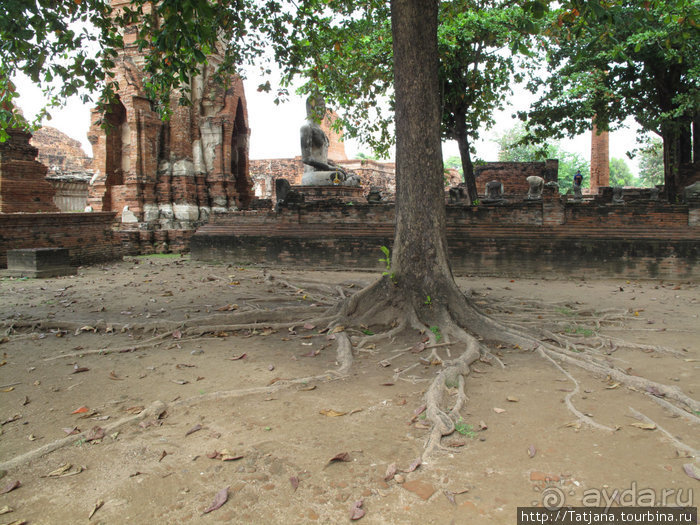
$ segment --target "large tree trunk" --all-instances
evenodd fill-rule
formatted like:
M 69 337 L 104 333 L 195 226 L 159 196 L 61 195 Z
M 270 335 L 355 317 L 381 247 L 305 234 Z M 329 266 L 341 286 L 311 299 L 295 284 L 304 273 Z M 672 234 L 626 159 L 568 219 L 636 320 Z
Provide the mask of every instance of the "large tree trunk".
M 455 112 L 455 137 L 457 141 L 461 159 L 464 177 L 470 203 L 478 199 L 478 193 L 476 185 L 473 164 L 471 158 L 469 141 L 466 130 L 466 115 L 460 111 Z
M 662 125 L 663 152 L 664 166 L 664 180 L 665 190 L 669 202 L 675 203 L 681 189 L 680 184 L 681 144 L 681 138 L 679 130 L 675 121 Z
M 405 293 L 415 297 L 438 296 L 439 290 L 454 283 L 447 255 L 442 157 L 440 134 L 441 113 L 439 95 L 438 72 L 437 24 L 438 0 L 391 0 L 396 111 L 396 230 L 393 250 L 392 267 L 397 281 Z

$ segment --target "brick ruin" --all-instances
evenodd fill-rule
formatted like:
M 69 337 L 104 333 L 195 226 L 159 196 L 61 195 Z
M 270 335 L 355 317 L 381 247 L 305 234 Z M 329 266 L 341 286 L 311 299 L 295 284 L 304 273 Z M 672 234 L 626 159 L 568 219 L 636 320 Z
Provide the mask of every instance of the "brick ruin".
M 338 117 L 334 111 L 329 110 L 319 125 L 329 139 L 328 159 L 344 168 L 357 174 L 362 182 L 363 192 L 365 197 L 372 186 L 380 190 L 385 199 L 392 200 L 395 193 L 395 163 L 364 159 L 348 159 L 345 149 L 342 130 L 336 131 L 332 125 Z M 253 193 L 257 198 L 275 201 L 275 180 L 279 178 L 286 178 L 292 186 L 301 184 L 304 168 L 300 155 L 292 158 L 259 159 L 250 161 L 250 175 L 253 185 Z
M 15 129 L 9 129 L 8 133 L 10 137 L 6 142 L 0 144 L 0 213 L 42 213 L 59 211 L 54 202 L 54 189 L 46 179 L 47 167 L 36 160 L 38 149 L 30 144 L 31 134 Z
M 121 248 L 111 228 L 115 213 L 60 213 L 54 201 L 55 189 L 46 177 L 48 168 L 36 160 L 38 149 L 30 143 L 31 134 L 15 129 L 8 129 L 9 140 L 0 144 L 0 267 L 6 266 L 8 250 L 31 248 L 68 248 L 71 264 L 75 265 L 99 262 L 121 257 Z
M 598 188 L 610 186 L 609 177 L 609 131 L 599 131 L 593 123 L 591 135 L 591 149 L 590 172 L 590 193 L 598 193 Z
M 521 199 L 504 205 L 447 204 L 447 235 L 452 271 L 462 275 L 500 275 L 512 277 L 598 277 L 684 279 L 700 280 L 700 200 L 682 205 L 674 205 L 654 200 L 647 194 L 619 205 L 603 195 L 575 203 L 547 186 L 542 200 Z M 278 211 L 265 210 L 236 212 L 215 217 L 195 233 L 190 244 L 193 259 L 247 265 L 279 266 L 304 269 L 354 269 L 381 272 L 379 246 L 392 246 L 395 220 L 393 203 L 355 203 L 352 207 L 332 200 L 282 206 Z
M 84 211 L 87 204 L 88 192 L 88 185 L 93 175 L 92 166 L 92 158 L 85 153 L 79 141 L 71 138 L 62 132 L 52 127 L 44 126 L 34 132 L 30 142 L 39 150 L 37 161 L 48 167 L 46 178 L 51 184 L 55 190 L 54 202 L 61 212 L 67 212 Z
M 127 250 L 132 252 L 165 251 L 180 251 L 186 249 L 186 238 L 213 213 L 221 213 L 248 207 L 252 196 L 252 184 L 248 176 L 248 118 L 242 80 L 235 75 L 225 86 L 216 82 L 212 75 L 220 59 L 215 55 L 209 57 L 209 65 L 191 80 L 192 105 L 188 106 L 175 106 L 169 122 L 163 122 L 147 97 L 143 85 L 144 56 L 135 45 L 136 27 L 130 27 L 124 33 L 125 46 L 115 61 L 114 78 L 119 84 L 117 99 L 103 116 L 94 111 L 89 137 L 94 153 L 93 169 L 95 174 L 90 184 L 88 202 L 94 211 L 110 210 L 118 212 Z M 112 5 L 118 9 L 128 1 L 124 0 L 113 0 Z M 171 100 L 178 100 L 180 96 L 174 93 Z
M 128 254 L 191 250 L 195 259 L 322 268 L 378 269 L 378 246 L 390 246 L 394 236 L 394 163 L 347 158 L 340 134 L 331 129 L 332 113 L 321 124 L 330 140 L 329 158 L 360 175 L 366 195 L 371 186 L 379 188 L 385 200 L 379 204 L 330 200 L 291 204 L 272 210 L 275 179 L 281 177 L 299 185 L 303 172 L 302 157 L 248 161 L 249 126 L 242 80 L 236 77 L 223 87 L 211 79 L 217 56 L 192 82 L 193 106 L 173 108 L 172 120 L 163 124 L 143 90 L 143 57 L 134 46 L 134 28 L 125 33 L 125 47 L 117 58 L 114 72 L 119 83 L 118 98 L 104 117 L 105 127 L 95 111 L 89 137 L 96 157 L 90 164 L 76 143 L 50 128 L 39 133 L 34 143 L 42 144 L 41 164 L 27 134 L 11 130 L 12 140 L 0 146 L 0 265 L 4 264 L 6 250 L 30 247 L 66 247 L 73 265 L 99 261 Z M 489 163 L 475 168 L 478 192 L 484 196 L 486 183 L 496 180 L 504 184 L 503 200 L 475 205 L 465 202 L 447 203 L 448 236 L 453 268 L 457 273 L 527 275 L 584 273 L 593 275 L 700 279 L 700 198 L 674 205 L 659 201 L 653 189 L 637 189 L 614 193 L 606 184 L 607 135 L 593 133 L 591 181 L 598 189 L 577 203 L 559 194 L 555 187 L 548 186 L 542 199 L 527 200 L 529 175 L 538 175 L 548 182 L 558 180 L 558 161 L 534 163 Z M 45 175 L 89 174 L 92 169 L 87 198 L 93 213 L 58 214 L 53 190 L 67 181 L 53 180 L 53 189 Z M 697 163 L 685 166 L 689 182 L 698 179 Z M 447 174 L 450 183 L 456 182 L 455 172 Z M 117 8 L 126 0 L 112 0 Z

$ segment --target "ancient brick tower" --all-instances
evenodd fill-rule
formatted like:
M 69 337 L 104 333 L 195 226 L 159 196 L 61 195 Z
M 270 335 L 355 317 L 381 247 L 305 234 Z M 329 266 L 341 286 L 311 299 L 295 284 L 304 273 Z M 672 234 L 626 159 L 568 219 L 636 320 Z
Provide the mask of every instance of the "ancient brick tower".
M 17 129 L 8 129 L 9 139 L 5 142 L 0 144 L 0 213 L 20 213 L 59 212 L 53 200 L 55 190 L 45 178 L 47 173 L 47 167 L 36 160 L 38 149 L 30 144 L 31 134 Z
M 603 131 L 599 133 L 595 124 L 593 124 L 591 138 L 590 186 L 591 193 L 597 193 L 599 187 L 605 187 L 609 186 L 609 131 Z
M 116 60 L 115 75 L 119 84 L 118 99 L 104 116 L 107 126 L 103 128 L 98 122 L 102 116 L 95 110 L 89 137 L 93 147 L 95 175 L 90 186 L 88 202 L 95 211 L 110 210 L 122 212 L 123 223 L 139 223 L 141 229 L 191 229 L 207 219 L 210 213 L 223 212 L 247 207 L 252 195 L 252 186 L 248 174 L 248 120 L 242 80 L 238 77 L 231 78 L 228 86 L 218 84 L 211 78 L 219 57 L 211 56 L 207 67 L 191 82 L 192 106 L 174 106 L 171 121 L 163 123 L 154 110 L 143 88 L 143 56 L 134 45 L 136 27 L 126 29 L 124 36 L 125 46 Z M 129 0 L 111 0 L 116 10 Z M 174 94 L 170 99 L 177 101 L 180 94 Z
M 342 130 L 336 132 L 333 128 L 333 124 L 338 118 L 336 111 L 329 110 L 326 114 L 321 122 L 320 126 L 328 138 L 329 142 L 328 159 L 337 162 L 348 160 L 345 150 L 343 139 L 343 134 Z

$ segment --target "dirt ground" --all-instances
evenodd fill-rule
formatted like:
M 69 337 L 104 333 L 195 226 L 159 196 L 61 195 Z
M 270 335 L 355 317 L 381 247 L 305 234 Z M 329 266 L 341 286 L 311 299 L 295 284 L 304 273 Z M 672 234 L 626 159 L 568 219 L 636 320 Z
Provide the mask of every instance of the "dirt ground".
M 429 431 L 420 414 L 424 392 L 439 367 L 423 361 L 426 353 L 407 351 L 424 337 L 417 333 L 356 352 L 349 377 L 338 378 L 333 337 L 301 321 L 292 329 L 226 330 L 227 321 L 248 310 L 252 318 L 274 307 L 300 305 L 323 311 L 329 298 L 279 284 L 313 281 L 357 289 L 377 277 L 369 273 L 287 271 L 205 264 L 182 257 L 135 257 L 107 265 L 80 268 L 77 276 L 35 280 L 3 278 L 0 282 L 0 448 L 1 490 L 17 487 L 0 496 L 0 523 L 63 524 L 88 523 L 119 524 L 247 523 L 285 524 L 350 522 L 351 507 L 361 499 L 367 524 L 514 524 L 518 506 L 540 506 L 554 496 L 569 505 L 650 503 L 699 506 L 700 484 L 684 470 L 684 465 L 697 465 L 690 451 L 700 448 L 698 424 L 656 402 L 652 393 L 635 391 L 586 371 L 564 366 L 581 386 L 571 400 L 577 409 L 616 431 L 606 432 L 578 423 L 563 400 L 576 387 L 558 368 L 529 350 L 493 349 L 506 366 L 480 362 L 467 381 L 468 402 L 457 432 L 443 440 L 444 447 L 412 471 Z M 620 369 L 679 387 L 696 400 L 700 395 L 699 283 L 657 281 L 461 278 L 457 280 L 485 310 L 506 299 L 524 304 L 536 299 L 556 306 L 563 330 L 582 339 L 600 334 L 675 349 L 678 353 L 609 346 L 603 355 Z M 595 328 L 577 317 L 576 308 L 626 311 L 624 321 Z M 184 323 L 222 326 L 212 334 L 198 335 L 177 327 Z M 221 507 L 203 514 L 227 487 L 228 499 Z M 386 469 L 395 462 L 398 475 L 385 481 Z M 446 346 L 437 350 L 446 359 Z

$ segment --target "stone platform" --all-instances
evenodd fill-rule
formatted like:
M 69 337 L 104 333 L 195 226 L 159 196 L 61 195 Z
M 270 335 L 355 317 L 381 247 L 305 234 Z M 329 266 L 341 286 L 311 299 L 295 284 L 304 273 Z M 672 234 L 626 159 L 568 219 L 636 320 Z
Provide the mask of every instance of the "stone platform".
M 578 279 L 592 277 L 680 279 L 700 281 L 700 221 L 694 220 L 700 209 L 690 205 L 673 205 L 661 202 L 641 201 L 624 206 L 591 202 L 575 203 L 545 195 L 541 201 L 523 201 L 506 205 L 446 205 L 446 224 L 451 268 L 457 274 L 544 278 L 553 276 Z M 196 260 L 309 269 L 344 269 L 382 271 L 380 246 L 391 247 L 394 237 L 395 209 L 392 203 L 370 204 L 358 202 L 351 205 L 336 201 L 317 201 L 282 207 L 277 211 L 244 211 L 218 215 L 197 230 L 190 243 L 192 258 Z
M 18 277 L 47 278 L 60 276 L 77 274 L 77 268 L 70 266 L 70 259 L 69 250 L 65 248 L 30 248 L 28 249 L 20 249 L 8 250 L 7 255 L 7 263 L 8 269 L 3 273 L 8 276 Z
M 363 196 L 364 191 L 362 187 L 346 186 L 339 185 L 335 186 L 326 186 L 296 185 L 291 187 L 292 190 L 304 196 L 304 202 L 310 202 L 332 200 L 348 203 L 366 202 Z

